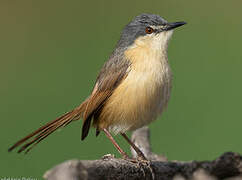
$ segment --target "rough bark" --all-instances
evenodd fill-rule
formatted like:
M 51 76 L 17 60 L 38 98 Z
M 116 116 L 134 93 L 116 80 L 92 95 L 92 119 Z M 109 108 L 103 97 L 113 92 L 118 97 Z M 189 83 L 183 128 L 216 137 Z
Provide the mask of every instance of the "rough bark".
M 138 180 L 204 180 L 242 180 L 242 156 L 237 153 L 229 152 L 225 153 L 218 158 L 212 161 L 200 161 L 202 162 L 194 161 L 188 162 L 168 161 L 165 157 L 152 153 L 149 138 L 149 131 L 148 126 L 135 131 L 132 135 L 132 139 L 150 161 L 139 161 L 118 159 L 109 154 L 104 156 L 99 160 L 70 160 L 58 165 L 45 173 L 44 178 L 48 180 L 100 180 L 104 179 L 111 180 L 119 180 L 123 179 Z M 131 149 L 133 157 L 136 157 L 136 153 Z

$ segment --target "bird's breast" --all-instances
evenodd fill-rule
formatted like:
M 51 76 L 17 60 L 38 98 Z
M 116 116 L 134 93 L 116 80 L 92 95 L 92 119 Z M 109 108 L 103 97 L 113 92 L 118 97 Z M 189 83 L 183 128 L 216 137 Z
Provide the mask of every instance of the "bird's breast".
M 148 124 L 153 120 L 162 112 L 168 101 L 170 95 L 171 83 L 171 74 L 169 66 L 165 55 L 160 52 L 149 52 L 148 50 L 140 49 L 133 49 L 126 51 L 126 57 L 131 61 L 131 65 L 127 76 L 115 90 L 105 105 L 100 115 L 100 125 L 99 123 L 100 128 L 107 128 L 115 133 L 124 132 L 128 130 L 133 130 Z

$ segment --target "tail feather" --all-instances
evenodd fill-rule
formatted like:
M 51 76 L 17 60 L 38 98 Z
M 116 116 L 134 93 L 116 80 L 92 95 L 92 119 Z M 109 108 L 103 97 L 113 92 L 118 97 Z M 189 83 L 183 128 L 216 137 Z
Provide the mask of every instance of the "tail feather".
M 28 143 L 27 143 L 21 147 L 18 151 L 18 153 L 22 153 L 20 152 L 25 151 L 25 153 L 27 153 L 35 146 L 44 139 L 60 127 L 62 127 L 65 122 L 60 123 L 62 124 L 58 124 L 54 126 L 51 126 L 53 127 L 47 129 L 42 132 L 31 141 Z
M 84 110 L 85 110 L 85 106 L 86 102 L 84 101 L 80 106 L 56 119 L 52 121 L 41 127 L 27 136 L 17 142 L 12 146 L 8 149 L 9 152 L 21 145 L 22 145 L 18 151 L 18 153 L 22 153 L 20 152 L 25 151 L 25 153 L 29 152 L 31 149 L 48 136 L 58 129 L 58 128 L 63 127 L 67 125 L 74 120 L 75 120 L 79 119 L 82 115 Z M 26 143 L 23 145 L 21 144 Z
M 26 154 L 34 147 L 40 142 L 47 137 L 59 127 L 55 128 L 55 129 L 48 132 L 42 136 L 41 136 L 33 142 L 31 146 L 27 149 L 26 148 L 25 154 Z M 20 151 L 17 152 L 20 153 Z M 24 148 L 23 150 L 25 150 Z

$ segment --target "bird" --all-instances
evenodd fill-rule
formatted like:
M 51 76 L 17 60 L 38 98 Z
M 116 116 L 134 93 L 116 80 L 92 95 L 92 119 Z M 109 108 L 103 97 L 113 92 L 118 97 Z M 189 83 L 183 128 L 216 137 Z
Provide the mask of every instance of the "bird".
M 108 139 L 110 139 L 123 158 L 129 158 L 126 152 L 118 145 L 113 136 L 119 134 L 131 145 L 137 153 L 138 158 L 146 160 L 146 158 L 142 152 L 128 137 L 125 133 L 128 131 L 133 131 L 149 124 L 156 119 L 166 108 L 170 97 L 172 85 L 172 73 L 169 65 L 167 52 L 168 48 L 168 44 L 175 28 L 187 24 L 182 21 L 170 23 L 158 15 L 146 13 L 142 13 L 131 20 L 123 29 L 119 40 L 110 56 L 101 69 L 96 79 L 95 84 L 89 96 L 77 107 L 54 120 L 51 121 L 33 132 L 17 142 L 8 149 L 9 152 L 20 146 L 17 153 L 28 152 L 39 143 L 59 128 L 66 126 L 70 123 L 77 120 L 82 119 L 83 121 L 82 125 L 81 140 L 84 140 L 87 136 L 91 126 L 96 129 L 96 137 L 100 132 L 104 132 Z

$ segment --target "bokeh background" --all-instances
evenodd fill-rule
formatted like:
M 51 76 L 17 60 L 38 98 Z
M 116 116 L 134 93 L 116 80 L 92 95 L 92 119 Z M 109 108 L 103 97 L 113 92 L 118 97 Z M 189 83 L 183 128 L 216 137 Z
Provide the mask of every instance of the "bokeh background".
M 172 95 L 167 111 L 156 121 L 150 125 L 152 135 L 151 139 L 153 149 L 156 153 L 166 155 L 169 160 L 212 160 L 226 151 L 242 152 L 241 134 L 242 122 L 241 118 L 242 86 L 241 80 L 242 76 L 242 26 L 241 15 L 242 1 L 236 0 L 210 0 L 196 1 L 192 0 L 180 1 L 176 0 L 158 1 L 132 1 L 128 0 L 116 1 L 108 0 L 104 1 L 56 0 L 49 1 L 15 0 L 0 0 L 0 113 L 1 117 L 0 136 L 0 177 L 33 177 L 41 179 L 44 172 L 55 165 L 69 159 L 96 159 L 107 153 L 111 153 L 119 157 L 113 146 L 102 133 L 97 139 L 92 131 L 84 142 L 80 142 L 80 135 L 81 121 L 75 122 L 64 129 L 52 135 L 42 142 L 27 155 L 7 152 L 9 146 L 41 125 L 74 108 L 89 94 L 93 86 L 97 73 L 112 51 L 119 37 L 121 29 L 135 16 L 144 12 L 159 14 L 169 21 L 187 21 L 187 25 L 177 29 L 174 34 L 169 47 L 169 59 L 174 75 Z M 125 141 L 117 136 L 117 140 L 125 150 L 129 152 L 129 148 Z

